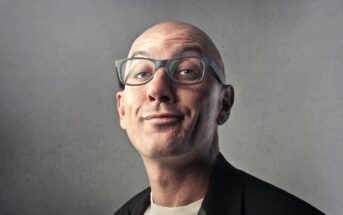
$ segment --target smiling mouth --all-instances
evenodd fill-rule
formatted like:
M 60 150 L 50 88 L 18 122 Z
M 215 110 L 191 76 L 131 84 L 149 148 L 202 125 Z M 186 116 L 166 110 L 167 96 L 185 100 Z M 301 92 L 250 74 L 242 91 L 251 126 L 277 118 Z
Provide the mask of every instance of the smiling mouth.
M 146 120 L 146 121 L 155 125 L 167 125 L 176 123 L 180 122 L 183 118 L 183 116 L 179 114 L 167 113 L 159 113 L 157 114 L 151 114 L 143 118 Z

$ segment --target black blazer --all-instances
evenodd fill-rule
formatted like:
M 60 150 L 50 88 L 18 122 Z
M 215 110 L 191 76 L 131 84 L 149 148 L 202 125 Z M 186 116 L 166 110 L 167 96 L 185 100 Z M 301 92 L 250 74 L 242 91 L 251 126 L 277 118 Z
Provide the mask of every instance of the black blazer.
M 202 204 L 202 206 L 208 215 L 322 215 L 323 213 L 302 200 L 276 187 L 235 168 L 229 164 L 220 153 L 217 158 L 215 169 L 209 185 L 207 193 Z M 145 211 L 150 204 L 150 188 L 147 188 L 135 196 L 117 211 L 114 215 L 143 215 Z

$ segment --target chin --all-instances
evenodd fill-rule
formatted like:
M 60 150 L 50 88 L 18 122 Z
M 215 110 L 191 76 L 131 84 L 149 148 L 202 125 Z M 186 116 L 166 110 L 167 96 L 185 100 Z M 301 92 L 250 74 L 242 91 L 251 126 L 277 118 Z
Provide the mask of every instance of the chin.
M 137 150 L 144 156 L 152 159 L 155 158 L 163 158 L 181 156 L 181 155 L 186 153 L 189 148 L 182 142 L 176 141 L 173 139 L 165 139 L 161 138 L 157 140 L 151 139 L 150 137 L 150 141 L 145 141 L 145 143 L 139 145 L 143 147 L 136 146 Z

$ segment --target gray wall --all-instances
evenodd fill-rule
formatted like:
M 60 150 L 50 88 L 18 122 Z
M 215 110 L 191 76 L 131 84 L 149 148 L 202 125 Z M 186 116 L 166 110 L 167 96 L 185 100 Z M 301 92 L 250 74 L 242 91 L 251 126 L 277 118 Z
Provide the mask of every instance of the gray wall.
M 41 0 L 0 0 L 0 194 L 0 214 L 8 215 L 111 214 L 131 196 L 147 185 L 147 178 L 141 160 L 118 125 L 118 118 L 114 103 L 115 84 L 113 70 L 113 59 L 125 57 L 132 41 L 143 29 L 159 21 L 171 19 L 193 23 L 209 33 L 218 46 L 224 58 L 230 83 L 236 88 L 236 100 L 230 121 L 220 128 L 220 143 L 222 153 L 236 166 L 286 190 L 304 199 L 328 214 L 343 215 L 343 145 L 343 72 L 343 0 L 281 0 L 179 1 L 167 1 L 149 0 L 144 1 L 76 0 L 45 1 Z

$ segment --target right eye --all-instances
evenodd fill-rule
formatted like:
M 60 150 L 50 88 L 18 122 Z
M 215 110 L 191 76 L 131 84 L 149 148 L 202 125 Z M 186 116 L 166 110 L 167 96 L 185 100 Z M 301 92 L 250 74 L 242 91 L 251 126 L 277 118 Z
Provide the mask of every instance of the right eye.
M 147 72 L 143 71 L 141 72 L 137 72 L 135 76 L 134 77 L 134 78 L 141 79 L 147 79 L 151 77 L 152 75 L 152 73 L 151 72 Z

